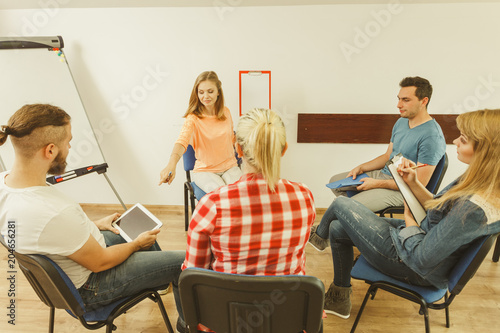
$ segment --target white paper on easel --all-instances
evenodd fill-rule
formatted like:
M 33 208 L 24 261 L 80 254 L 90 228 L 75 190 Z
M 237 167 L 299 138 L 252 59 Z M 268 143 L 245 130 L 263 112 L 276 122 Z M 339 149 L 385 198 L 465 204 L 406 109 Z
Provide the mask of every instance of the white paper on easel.
M 245 113 L 254 108 L 270 108 L 270 73 L 265 71 L 249 71 L 240 73 L 241 79 L 240 94 L 240 115 Z
M 418 225 L 420 225 L 421 221 L 426 217 L 427 213 L 409 187 L 397 171 L 400 163 L 402 155 L 398 154 L 391 160 L 386 164 L 398 187 L 404 199 L 414 218 Z

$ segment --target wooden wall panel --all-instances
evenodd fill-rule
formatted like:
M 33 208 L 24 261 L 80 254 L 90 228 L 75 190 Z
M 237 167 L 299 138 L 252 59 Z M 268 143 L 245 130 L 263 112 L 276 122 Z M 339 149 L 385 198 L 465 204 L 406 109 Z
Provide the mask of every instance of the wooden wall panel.
M 393 125 L 401 117 L 397 114 L 298 114 L 298 128 L 297 143 L 378 143 L 389 144 Z M 457 115 L 445 114 L 447 115 L 431 115 L 440 125 L 443 131 L 445 138 L 447 144 L 452 144 L 452 141 L 460 135 L 455 122 Z

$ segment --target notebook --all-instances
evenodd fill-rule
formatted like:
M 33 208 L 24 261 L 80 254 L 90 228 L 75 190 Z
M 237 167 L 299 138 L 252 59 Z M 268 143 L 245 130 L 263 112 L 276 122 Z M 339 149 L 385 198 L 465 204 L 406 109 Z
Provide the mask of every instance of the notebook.
M 427 214 L 424 208 L 420 203 L 411 190 L 397 171 L 398 168 L 401 161 L 402 154 L 398 154 L 386 163 L 386 164 L 398 187 L 404 199 L 414 218 L 418 225 L 420 225 L 421 221 L 425 218 Z

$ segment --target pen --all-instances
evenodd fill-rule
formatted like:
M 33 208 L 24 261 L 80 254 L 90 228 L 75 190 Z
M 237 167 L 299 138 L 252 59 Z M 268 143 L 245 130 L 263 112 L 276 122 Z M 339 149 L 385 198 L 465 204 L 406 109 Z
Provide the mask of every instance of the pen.
M 416 169 L 422 167 L 428 166 L 428 164 L 422 164 L 420 165 L 416 165 L 409 168 L 411 169 Z
M 168 182 L 169 181 L 172 174 L 172 172 L 169 172 L 169 173 L 167 177 L 166 182 Z
M 428 166 L 428 164 L 420 164 L 422 165 L 417 165 L 407 168 L 409 169 L 413 169 L 413 170 L 418 168 Z M 399 172 L 404 169 L 399 169 L 397 171 Z

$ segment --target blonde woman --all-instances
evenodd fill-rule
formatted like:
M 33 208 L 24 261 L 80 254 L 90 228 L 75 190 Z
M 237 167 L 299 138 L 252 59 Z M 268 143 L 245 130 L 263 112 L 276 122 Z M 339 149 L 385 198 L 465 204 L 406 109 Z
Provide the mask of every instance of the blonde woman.
M 192 145 L 197 159 L 192 174 L 192 179 L 203 191 L 207 193 L 221 186 L 235 182 L 241 175 L 241 171 L 237 164 L 234 151 L 234 135 L 232 119 L 229 109 L 224 106 L 224 97 L 221 82 L 215 72 L 211 71 L 202 72 L 197 78 L 190 97 L 189 106 L 184 116 L 186 119 L 173 149 L 167 166 L 161 171 L 159 185 L 172 182 L 176 174 L 176 165 L 190 144 Z
M 305 246 L 307 242 L 310 228 L 315 218 L 315 211 L 312 193 L 305 185 L 280 178 L 280 161 L 287 148 L 285 127 L 279 116 L 271 110 L 253 109 L 240 118 L 236 134 L 236 146 L 238 153 L 243 159 L 243 167 L 244 175 L 236 183 L 219 188 L 201 199 L 196 208 L 188 230 L 187 254 L 182 268 L 193 267 L 200 267 L 228 273 L 258 275 L 278 275 L 305 274 Z
M 457 147 L 458 160 L 469 165 L 464 174 L 445 188 L 434 198 L 417 178 L 415 170 L 409 168 L 416 163 L 404 159 L 400 173 L 418 199 L 427 209 L 427 215 L 419 227 L 406 207 L 403 220 L 381 218 L 362 205 L 353 200 L 341 197 L 337 198 L 334 203 L 337 220 L 332 221 L 330 228 L 330 238 L 334 268 L 334 280 L 325 296 L 325 311 L 344 318 L 349 318 L 351 308 L 350 295 L 351 291 L 350 276 L 353 260 L 353 244 L 357 247 L 369 263 L 381 271 L 395 278 L 415 285 L 432 286 L 443 288 L 447 286 L 447 277 L 449 272 L 473 240 L 483 236 L 500 232 L 500 162 L 500 109 L 464 113 L 458 116 L 456 122 L 461 134 L 454 142 Z

